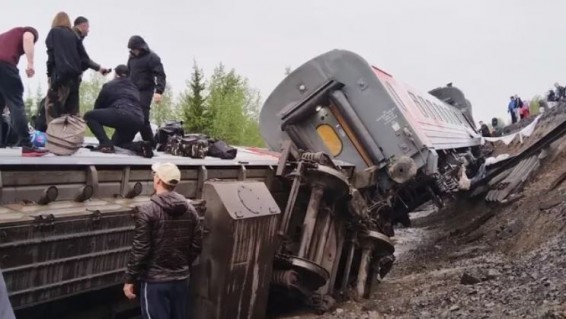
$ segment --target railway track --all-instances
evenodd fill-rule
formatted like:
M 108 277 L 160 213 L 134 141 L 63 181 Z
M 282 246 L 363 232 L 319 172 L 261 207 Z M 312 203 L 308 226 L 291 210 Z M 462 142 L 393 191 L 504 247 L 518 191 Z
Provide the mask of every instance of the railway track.
M 472 181 L 470 189 L 472 196 L 480 194 L 489 189 L 489 183 L 495 178 L 502 175 L 508 170 L 512 170 L 522 162 L 527 161 L 531 158 L 539 155 L 541 151 L 557 140 L 566 135 L 566 119 L 536 142 L 518 154 L 498 163 L 491 165 L 484 175 L 480 178 Z

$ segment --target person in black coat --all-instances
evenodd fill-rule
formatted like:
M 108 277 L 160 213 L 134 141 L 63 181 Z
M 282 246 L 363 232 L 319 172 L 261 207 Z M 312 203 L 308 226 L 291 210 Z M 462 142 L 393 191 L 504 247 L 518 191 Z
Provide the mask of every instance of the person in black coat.
M 93 150 L 105 153 L 115 153 L 114 146 L 125 148 L 145 157 L 152 157 L 152 148 L 150 142 L 134 143 L 133 139 L 143 126 L 144 122 L 144 116 L 140 102 L 138 89 L 128 77 L 129 72 L 127 66 L 123 65 L 119 65 L 114 69 L 115 73 L 115 78 L 111 81 L 104 84 L 95 102 L 94 109 L 84 114 L 84 118 L 89 128 L 99 141 L 99 146 Z M 110 140 L 104 130 L 104 126 L 114 128 L 115 132 Z
M 150 108 L 152 101 L 159 103 L 166 86 L 166 75 L 160 58 L 156 53 L 149 49 L 149 46 L 141 36 L 134 35 L 129 39 L 128 46 L 130 50 L 130 55 L 127 64 L 130 71 L 130 78 L 139 90 L 141 104 L 144 116 L 144 125 L 140 132 L 141 136 L 144 141 L 150 141 L 155 148 L 155 142 L 153 133 L 150 124 Z
M 52 27 L 45 40 L 48 55 L 47 64 L 47 73 L 49 84 L 49 88 L 46 103 L 46 113 L 47 125 L 54 118 L 60 117 L 64 114 L 75 115 L 79 114 L 79 95 L 80 77 L 83 71 L 83 66 L 88 64 L 89 58 L 81 48 L 82 44 L 72 29 L 69 17 L 65 12 L 59 12 L 54 19 Z

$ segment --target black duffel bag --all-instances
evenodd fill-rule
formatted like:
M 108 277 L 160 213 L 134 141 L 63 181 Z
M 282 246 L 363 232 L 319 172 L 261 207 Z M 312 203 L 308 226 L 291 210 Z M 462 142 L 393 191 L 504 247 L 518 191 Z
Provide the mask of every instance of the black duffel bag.
M 237 149 L 233 147 L 228 145 L 228 144 L 221 140 L 216 140 L 218 141 L 211 141 L 208 150 L 208 155 L 212 157 L 215 157 L 223 159 L 233 159 L 236 157 L 237 153 Z
M 174 136 L 170 136 L 167 143 L 164 151 L 169 154 L 186 157 L 202 159 L 206 157 L 208 150 L 209 146 L 208 139 L 197 136 L 188 136 L 184 137 L 176 135 Z

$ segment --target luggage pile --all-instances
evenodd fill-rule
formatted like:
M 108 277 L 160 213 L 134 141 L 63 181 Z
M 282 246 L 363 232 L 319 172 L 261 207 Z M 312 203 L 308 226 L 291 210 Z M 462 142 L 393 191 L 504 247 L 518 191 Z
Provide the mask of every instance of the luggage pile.
M 157 151 L 161 151 L 173 155 L 201 159 L 207 156 L 215 157 L 223 159 L 234 159 L 237 154 L 237 149 L 228 145 L 223 141 L 209 138 L 208 136 L 201 134 L 185 134 L 184 130 L 182 126 L 183 121 L 169 121 L 163 126 L 159 128 L 155 136 L 157 144 Z

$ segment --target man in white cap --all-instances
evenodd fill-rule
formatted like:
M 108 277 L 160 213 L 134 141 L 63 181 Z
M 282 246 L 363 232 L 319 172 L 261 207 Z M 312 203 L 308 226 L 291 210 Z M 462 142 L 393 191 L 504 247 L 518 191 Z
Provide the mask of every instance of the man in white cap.
M 135 299 L 134 284 L 139 281 L 139 289 L 141 304 L 142 317 L 154 319 L 188 318 L 188 308 L 190 267 L 202 250 L 202 232 L 196 211 L 183 195 L 173 191 L 181 179 L 181 173 L 177 166 L 171 163 L 157 163 L 152 165 L 154 193 L 149 203 L 139 207 L 135 217 L 135 227 L 133 244 L 129 257 L 126 273 L 126 282 L 123 289 L 127 299 Z

